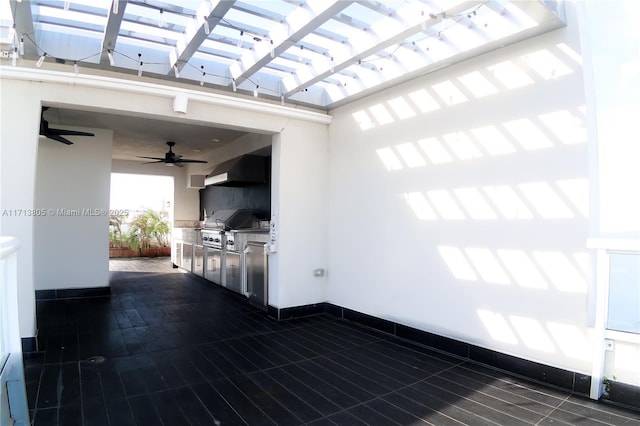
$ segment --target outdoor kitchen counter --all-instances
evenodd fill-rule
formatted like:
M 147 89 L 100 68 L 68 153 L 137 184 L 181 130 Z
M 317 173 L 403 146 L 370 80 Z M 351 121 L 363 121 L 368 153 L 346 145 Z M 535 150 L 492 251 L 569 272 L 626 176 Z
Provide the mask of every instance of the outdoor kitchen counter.
M 202 244 L 201 233 L 201 228 L 176 228 L 174 227 L 172 231 L 172 240 L 179 240 L 184 242 L 188 242 L 194 244 Z
M 235 235 L 235 246 L 237 251 L 243 251 L 247 243 L 251 241 L 267 243 L 269 240 L 269 228 L 249 228 L 245 229 L 234 230 L 230 232 Z

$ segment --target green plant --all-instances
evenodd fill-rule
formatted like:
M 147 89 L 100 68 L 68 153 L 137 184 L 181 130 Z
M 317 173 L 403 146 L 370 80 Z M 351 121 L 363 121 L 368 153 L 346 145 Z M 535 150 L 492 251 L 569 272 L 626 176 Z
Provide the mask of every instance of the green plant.
M 616 379 L 616 377 L 614 374 L 610 380 L 606 375 L 603 379 L 604 392 L 606 396 L 607 395 L 610 393 L 612 386 Z
M 122 214 L 118 215 L 112 214 L 109 219 L 109 241 L 110 247 L 115 248 L 122 248 L 123 244 L 122 226 L 124 222 L 128 216 L 126 214 Z
M 147 210 L 143 213 L 138 215 L 128 224 L 129 230 L 123 238 L 131 250 L 136 250 L 141 254 L 143 250 L 151 247 L 154 241 L 159 246 L 166 246 L 168 242 L 168 236 L 170 231 L 170 227 L 167 219 L 164 214 L 156 212 L 152 210 Z

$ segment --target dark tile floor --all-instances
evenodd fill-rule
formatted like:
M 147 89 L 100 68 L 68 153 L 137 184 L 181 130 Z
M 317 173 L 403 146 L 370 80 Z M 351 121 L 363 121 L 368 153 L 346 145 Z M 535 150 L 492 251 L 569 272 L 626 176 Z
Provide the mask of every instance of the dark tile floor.
M 171 268 L 168 259 L 112 261 L 111 298 L 38 302 L 37 310 L 42 352 L 26 357 L 25 366 L 29 404 L 35 425 L 262 425 L 411 425 L 425 424 L 448 425 L 589 424 L 640 425 L 640 414 L 534 384 L 363 328 L 326 315 L 276 322 L 226 290 Z

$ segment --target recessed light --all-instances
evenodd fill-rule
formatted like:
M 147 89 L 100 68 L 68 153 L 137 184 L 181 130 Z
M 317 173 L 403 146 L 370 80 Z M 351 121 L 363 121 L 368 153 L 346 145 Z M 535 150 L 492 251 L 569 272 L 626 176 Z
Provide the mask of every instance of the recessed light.
M 193 152 L 198 153 L 202 151 L 199 149 L 194 149 Z
M 218 142 L 221 141 L 217 138 L 212 138 L 211 141 L 214 142 Z

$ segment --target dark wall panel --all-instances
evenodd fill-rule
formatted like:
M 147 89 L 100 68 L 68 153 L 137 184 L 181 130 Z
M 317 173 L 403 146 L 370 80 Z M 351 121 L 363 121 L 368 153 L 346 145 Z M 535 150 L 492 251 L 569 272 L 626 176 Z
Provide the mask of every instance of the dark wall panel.
M 254 210 L 259 219 L 269 220 L 271 213 L 271 157 L 266 157 L 267 183 L 245 185 L 241 186 L 220 186 L 212 185 L 200 190 L 200 220 L 203 220 L 203 209 L 206 209 L 208 215 L 211 215 L 212 211 L 241 208 L 246 208 Z

